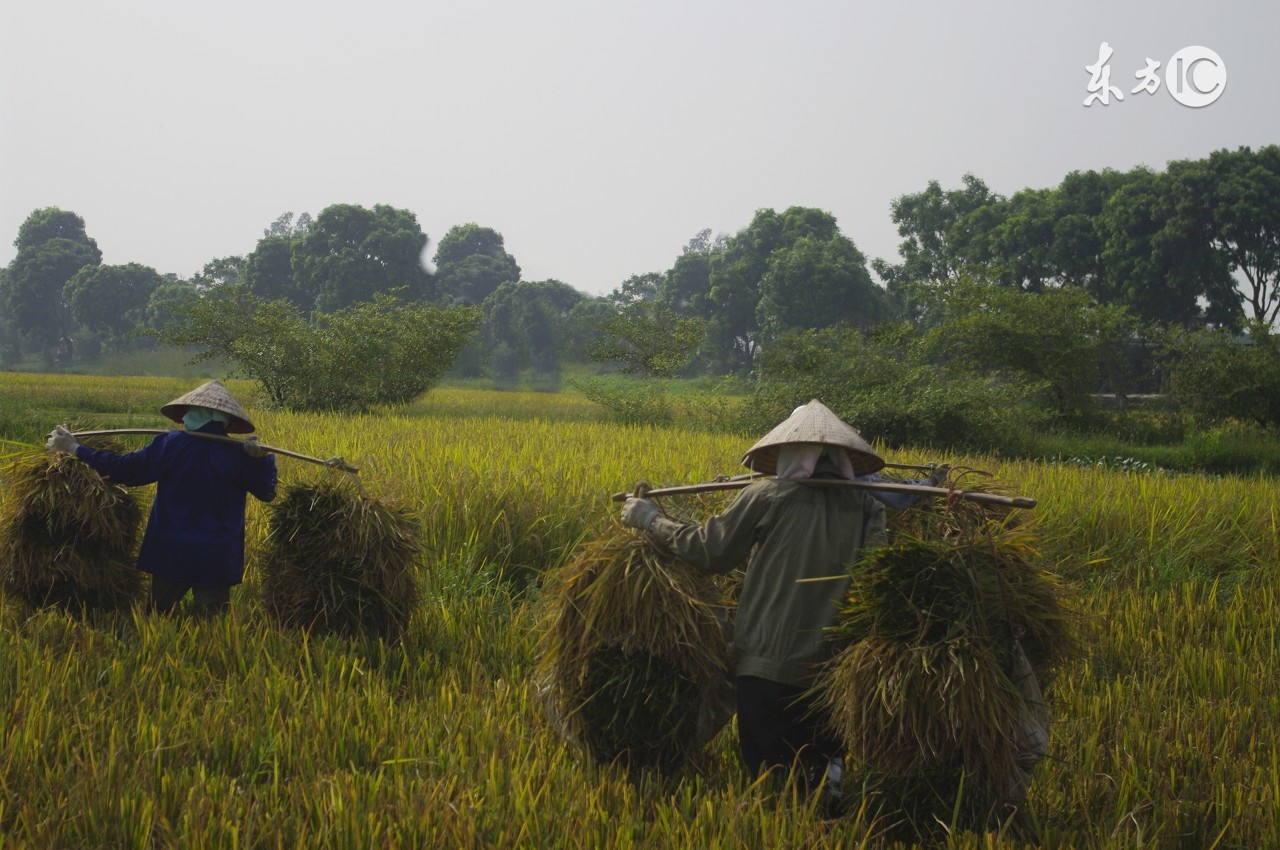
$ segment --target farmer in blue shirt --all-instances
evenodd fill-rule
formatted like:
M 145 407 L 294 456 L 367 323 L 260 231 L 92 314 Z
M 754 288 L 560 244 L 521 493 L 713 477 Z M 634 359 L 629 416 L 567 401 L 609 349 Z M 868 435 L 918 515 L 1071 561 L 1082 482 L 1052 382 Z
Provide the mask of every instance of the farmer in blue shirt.
M 46 448 L 72 454 L 115 483 L 130 486 L 158 484 L 138 558 L 137 568 L 153 575 L 149 608 L 160 613 L 170 613 L 191 590 L 195 613 L 208 616 L 228 611 L 231 587 L 243 580 L 246 493 L 270 502 L 276 495 L 277 474 L 274 459 L 251 436 L 239 446 L 202 438 L 187 432 L 225 436 L 230 433 L 249 434 L 255 427 L 225 387 L 219 381 L 211 381 L 163 406 L 160 413 L 187 428 L 161 434 L 140 450 L 123 455 L 80 446 L 66 426 L 58 426 L 49 437 Z

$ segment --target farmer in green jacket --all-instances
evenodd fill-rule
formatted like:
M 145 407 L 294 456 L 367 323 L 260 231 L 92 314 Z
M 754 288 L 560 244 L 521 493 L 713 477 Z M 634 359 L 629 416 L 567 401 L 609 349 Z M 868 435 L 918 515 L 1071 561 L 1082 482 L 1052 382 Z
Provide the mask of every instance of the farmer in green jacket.
M 866 490 L 808 486 L 790 479 L 817 478 L 853 478 L 878 471 L 885 463 L 859 434 L 816 399 L 797 410 L 747 451 L 742 463 L 756 471 L 777 476 L 750 483 L 724 512 L 698 525 L 669 520 L 648 498 L 629 498 L 623 508 L 622 523 L 643 530 L 650 540 L 693 566 L 713 573 L 731 570 L 750 557 L 737 609 L 734 635 L 737 713 L 741 760 L 752 775 L 776 766 L 791 770 L 799 761 L 803 779 L 814 786 L 826 776 L 826 793 L 838 799 L 842 760 L 841 747 L 805 694 L 821 666 L 835 651 L 826 634 L 850 581 L 841 577 L 866 547 L 885 543 L 885 506 Z

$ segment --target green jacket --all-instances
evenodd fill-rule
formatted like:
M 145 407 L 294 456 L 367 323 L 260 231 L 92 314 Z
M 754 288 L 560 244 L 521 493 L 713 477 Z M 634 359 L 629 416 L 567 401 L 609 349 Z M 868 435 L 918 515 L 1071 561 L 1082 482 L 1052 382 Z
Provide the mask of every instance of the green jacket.
M 825 633 L 848 586 L 848 577 L 797 584 L 798 579 L 844 576 L 865 547 L 885 543 L 885 507 L 865 490 L 811 487 L 788 481 L 763 479 L 748 486 L 723 513 L 698 526 L 658 516 L 647 529 L 649 538 L 682 560 L 707 572 L 726 572 L 750 559 L 735 618 L 734 637 L 737 675 L 759 677 L 790 685 L 809 686 L 820 665 L 831 657 L 834 648 Z

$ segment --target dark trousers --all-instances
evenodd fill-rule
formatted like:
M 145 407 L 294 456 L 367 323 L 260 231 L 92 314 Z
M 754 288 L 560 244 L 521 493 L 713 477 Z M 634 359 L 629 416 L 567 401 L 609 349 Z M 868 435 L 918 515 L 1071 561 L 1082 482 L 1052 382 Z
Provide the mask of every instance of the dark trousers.
M 230 606 L 230 586 L 196 586 L 177 583 L 153 575 L 149 605 L 149 610 L 162 614 L 172 613 L 182 601 L 188 591 L 192 592 L 193 599 L 191 609 L 193 614 L 209 617 L 226 613 Z
M 736 680 L 737 717 L 741 759 L 748 772 L 754 776 L 773 767 L 780 767 L 789 772 L 798 758 L 808 781 L 816 781 L 824 775 L 828 763 L 842 756 L 842 747 L 838 738 L 830 732 L 821 712 L 806 697 L 806 689 L 752 676 L 738 676 Z

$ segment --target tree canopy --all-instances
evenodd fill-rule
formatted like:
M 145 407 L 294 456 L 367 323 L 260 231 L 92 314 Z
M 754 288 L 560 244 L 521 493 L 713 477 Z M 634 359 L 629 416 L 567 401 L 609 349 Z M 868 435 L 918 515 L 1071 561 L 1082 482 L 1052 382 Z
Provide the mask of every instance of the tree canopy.
M 435 295 L 432 279 L 420 261 L 428 241 L 412 212 L 385 205 L 377 205 L 371 209 L 349 204 L 329 206 L 319 214 L 303 236 L 293 242 L 291 266 L 295 283 L 304 300 L 308 298 L 319 312 L 333 312 L 393 290 L 402 293 L 403 300 L 427 300 Z
M 438 288 L 442 294 L 473 305 L 479 305 L 504 283 L 514 283 L 520 280 L 521 270 L 514 258 L 505 249 L 503 236 L 493 229 L 472 223 L 452 227 L 441 240 L 434 255 Z
M 118 347 L 122 338 L 133 330 L 146 325 L 148 304 L 154 291 L 166 281 L 154 268 L 133 263 L 122 265 L 85 266 L 66 283 L 64 293 L 72 315 L 75 321 L 92 331 L 107 334 Z
M 478 310 L 466 307 L 446 308 L 431 304 L 401 302 L 396 292 L 378 293 L 373 299 L 337 311 L 305 317 L 287 300 L 263 301 L 242 285 L 217 288 L 180 310 L 183 319 L 158 332 L 159 339 L 171 345 L 202 347 L 199 359 L 217 356 L 232 364 L 242 374 L 259 382 L 269 402 L 288 409 L 363 412 L 374 406 L 404 404 L 436 384 L 478 327 Z
M 18 251 L 11 262 L 4 280 L 4 290 L 0 294 L 0 306 L 18 334 L 35 342 L 51 356 L 54 347 L 67 348 L 71 343 L 72 320 L 64 292 L 65 284 L 84 267 L 99 265 L 102 255 L 96 242 L 86 234 L 83 220 L 76 214 L 51 207 L 34 211 L 22 224 L 14 244 Z

